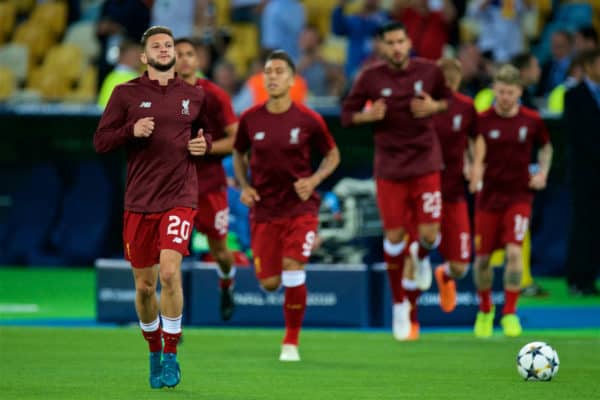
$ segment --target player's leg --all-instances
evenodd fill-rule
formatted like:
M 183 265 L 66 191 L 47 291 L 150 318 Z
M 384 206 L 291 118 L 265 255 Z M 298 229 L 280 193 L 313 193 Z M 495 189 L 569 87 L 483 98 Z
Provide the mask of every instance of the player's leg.
M 309 259 L 315 243 L 318 220 L 316 216 L 310 215 L 304 215 L 292 219 L 286 224 L 282 239 L 283 245 L 283 253 L 281 281 L 285 291 L 284 305 L 285 334 L 283 340 L 280 361 L 299 361 L 300 357 L 298 352 L 299 338 L 305 313 L 307 297 L 306 276 L 304 265 Z
M 384 241 L 383 246 L 385 263 L 393 301 L 393 337 L 398 340 L 406 340 L 410 333 L 410 321 L 409 317 L 410 305 L 406 298 L 402 284 L 404 264 L 408 243 L 407 233 L 404 227 L 407 220 L 407 190 L 403 182 L 395 182 L 381 179 L 377 179 L 377 202 L 384 228 Z
M 197 230 L 207 235 L 210 252 L 218 265 L 219 285 L 221 294 L 220 305 L 220 312 L 223 320 L 229 320 L 232 316 L 234 311 L 233 288 L 233 279 L 235 275 L 235 267 L 233 267 L 233 256 L 227 247 L 226 239 L 228 230 L 229 212 L 227 200 L 227 192 L 223 191 L 216 191 L 216 192 L 200 195 L 198 202 L 198 207 L 194 223 Z
M 493 333 L 493 325 L 495 310 L 492 302 L 491 293 L 493 282 L 493 271 L 490 261 L 490 256 L 495 249 L 499 247 L 498 242 L 498 232 L 501 226 L 501 214 L 477 210 L 475 218 L 475 225 L 476 235 L 475 239 L 476 253 L 473 272 L 474 282 L 479 300 L 479 309 L 474 327 L 474 333 L 476 337 L 484 338 L 491 337 Z
M 181 376 L 180 368 L 177 359 L 177 347 L 182 331 L 183 293 L 181 271 L 182 256 L 189 255 L 188 247 L 195 211 L 187 208 L 176 208 L 163 213 L 160 221 L 159 236 L 160 259 L 159 276 L 161 287 L 160 310 L 162 318 L 162 326 L 164 342 L 162 372 L 162 380 L 165 386 L 174 387 L 180 382 Z
M 159 255 L 157 247 L 156 220 L 145 218 L 144 214 L 125 212 L 123 235 L 125 252 L 125 258 L 132 263 L 136 294 L 135 305 L 142 334 L 149 346 L 150 372 L 149 380 L 151 388 L 159 388 L 163 386 L 161 376 L 162 342 L 162 335 L 158 311 L 158 299 L 156 293 L 158 278 L 158 265 Z
M 504 279 L 504 286 L 505 302 L 502 312 L 503 316 L 501 320 L 501 324 L 505 335 L 512 337 L 519 336 L 522 332 L 522 328 L 518 317 L 516 313 L 516 308 L 521 289 L 521 282 L 523 270 L 523 265 L 522 244 L 529 227 L 529 220 L 531 212 L 531 206 L 528 204 L 514 204 L 505 213 L 503 219 L 503 235 L 502 239 L 506 246 L 506 263 Z
M 432 271 L 428 253 L 436 248 L 441 244 L 440 225 L 442 210 L 442 205 L 440 175 L 437 171 L 434 173 L 414 178 L 410 182 L 411 201 L 418 225 L 418 240 L 411 243 L 409 250 L 412 260 L 416 268 L 415 279 L 419 288 L 424 291 L 430 288 L 432 281 Z
M 468 212 L 466 202 L 462 201 L 454 203 L 445 203 L 441 226 L 442 235 L 441 233 L 442 241 L 440 247 L 440 252 L 447 261 L 441 265 L 437 266 L 434 273 L 440 296 L 440 306 L 444 312 L 450 312 L 454 310 L 456 306 L 456 285 L 455 280 L 461 279 L 467 274 L 469 263 L 471 256 L 471 239 Z

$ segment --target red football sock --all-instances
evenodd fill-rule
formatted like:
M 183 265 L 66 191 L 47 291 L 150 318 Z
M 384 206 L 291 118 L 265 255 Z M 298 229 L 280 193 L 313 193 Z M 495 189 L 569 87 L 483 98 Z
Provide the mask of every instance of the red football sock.
M 480 311 L 485 312 L 483 313 L 488 313 L 490 312 L 492 307 L 491 294 L 491 289 L 486 289 L 488 290 L 480 290 L 479 289 L 478 294 L 480 301 L 479 307 Z
M 307 290 L 306 285 L 303 284 L 299 286 L 289 287 L 285 287 L 284 311 L 285 327 L 286 325 L 285 335 L 283 340 L 283 344 L 287 344 L 298 345 L 300 332 L 306 308 Z
M 148 332 L 142 330 L 142 333 L 145 339 L 148 343 L 150 352 L 158 352 L 162 350 L 162 344 L 161 327 L 154 331 Z
M 387 264 L 387 271 L 392 297 L 394 303 L 400 303 L 404 301 L 405 297 L 405 291 L 402 285 L 403 271 L 403 265 L 393 264 Z
M 389 254 L 384 249 L 384 260 L 387 265 L 387 271 L 392 297 L 394 303 L 400 303 L 404 301 L 405 297 L 405 292 L 402 284 L 404 265 L 405 257 L 404 250 L 398 254 L 393 256 Z
M 175 334 L 169 333 L 163 331 L 163 335 L 165 346 L 163 352 L 166 353 L 177 353 L 177 345 L 179 341 L 181 334 L 181 332 Z
M 504 306 L 502 312 L 503 315 L 510 314 L 515 314 L 516 312 L 516 306 L 520 293 L 520 291 L 515 291 L 505 290 L 505 301 Z
M 418 322 L 418 312 L 417 301 L 421 293 L 421 290 L 417 289 L 405 289 L 405 291 L 411 306 L 410 313 L 410 321 L 413 322 Z
M 229 278 L 220 278 L 219 281 L 219 287 L 222 289 L 228 289 L 233 286 L 233 279 Z

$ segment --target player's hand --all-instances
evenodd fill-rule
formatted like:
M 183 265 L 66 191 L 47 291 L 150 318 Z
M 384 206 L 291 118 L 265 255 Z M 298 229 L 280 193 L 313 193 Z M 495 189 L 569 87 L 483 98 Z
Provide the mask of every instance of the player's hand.
M 311 177 L 303 178 L 299 179 L 294 183 L 294 187 L 297 194 L 302 201 L 308 200 L 314 191 L 319 182 L 317 182 L 315 178 Z
M 133 132 L 135 137 L 141 138 L 144 137 L 149 137 L 153 133 L 154 127 L 154 117 L 146 117 L 138 120 L 134 125 Z
M 373 122 L 382 120 L 385 116 L 387 110 L 387 106 L 384 99 L 381 98 L 373 102 L 371 106 L 366 112 L 370 121 Z
M 425 92 L 421 92 L 418 97 L 413 98 L 410 103 L 410 108 L 412 113 L 415 118 L 423 118 L 428 117 L 438 112 L 438 107 L 437 103 L 429 94 Z
M 191 139 L 188 143 L 188 149 L 191 155 L 196 156 L 202 156 L 206 153 L 207 147 L 207 143 L 205 138 L 203 134 L 203 129 L 199 129 L 197 138 Z
M 482 189 L 483 181 L 483 173 L 484 169 L 482 164 L 474 163 L 472 165 L 469 183 L 469 189 L 470 193 L 476 193 Z
M 465 161 L 463 165 L 463 175 L 465 179 L 465 180 L 470 182 L 472 173 L 473 164 L 470 162 Z
M 529 187 L 532 189 L 537 190 L 541 190 L 545 188 L 547 183 L 547 175 L 543 172 L 538 172 L 530 177 L 529 183 Z
M 243 204 L 249 207 L 253 207 L 256 203 L 256 202 L 260 201 L 260 197 L 257 192 L 254 188 L 250 186 L 247 186 L 243 188 L 241 193 L 240 200 Z

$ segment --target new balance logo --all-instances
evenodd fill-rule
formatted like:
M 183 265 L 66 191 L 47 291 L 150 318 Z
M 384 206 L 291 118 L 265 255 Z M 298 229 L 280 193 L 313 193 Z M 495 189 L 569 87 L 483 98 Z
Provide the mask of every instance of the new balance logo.
M 139 107 L 140 108 L 151 108 L 152 103 L 149 101 L 142 101 Z
M 260 131 L 262 132 L 256 132 L 254 136 L 254 140 L 259 141 L 264 139 L 265 137 L 265 132 Z

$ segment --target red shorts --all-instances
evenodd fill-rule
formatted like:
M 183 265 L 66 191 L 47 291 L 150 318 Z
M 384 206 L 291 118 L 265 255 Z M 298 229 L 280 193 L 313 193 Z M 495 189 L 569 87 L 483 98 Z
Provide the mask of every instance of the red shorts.
M 189 255 L 188 247 L 195 210 L 190 208 L 177 207 L 162 213 L 140 213 L 125 211 L 124 218 L 123 236 L 125 257 L 131 263 L 134 268 L 141 268 L 150 267 L 159 263 L 161 250 L 166 249 L 175 250 L 184 256 Z
M 441 237 L 440 252 L 447 261 L 468 263 L 471 258 L 471 232 L 467 204 L 465 200 L 456 202 L 444 202 L 444 209 L 441 222 Z
M 376 182 L 377 186 L 377 200 L 383 224 L 385 230 L 403 228 L 407 229 L 412 222 L 410 216 L 413 215 L 415 224 L 427 224 L 439 222 L 441 218 L 442 206 L 440 187 L 440 175 L 438 171 L 430 174 L 420 176 L 400 181 L 392 181 L 378 178 Z
M 200 196 L 198 202 L 198 206 L 194 222 L 194 226 L 198 231 L 203 233 L 208 237 L 212 239 L 221 240 L 227 237 L 229 216 L 229 211 L 226 191 L 215 191 Z
M 318 225 L 318 218 L 313 215 L 303 215 L 298 217 L 278 219 L 266 222 L 251 222 L 251 238 L 256 276 L 260 279 L 281 275 L 283 258 L 290 258 L 303 263 L 307 262 L 311 254 L 315 242 Z
M 508 244 L 512 244 L 521 245 L 528 229 L 531 210 L 531 204 L 527 203 L 517 203 L 510 205 L 507 209 L 498 212 L 494 212 L 483 210 L 476 210 L 475 215 L 475 229 L 476 233 L 475 240 L 476 254 L 483 256 L 489 255 L 495 250 L 504 248 Z

